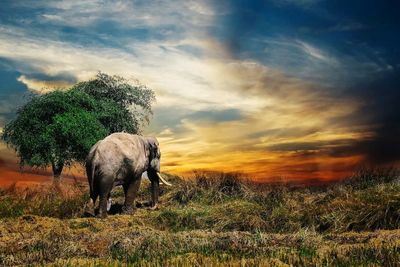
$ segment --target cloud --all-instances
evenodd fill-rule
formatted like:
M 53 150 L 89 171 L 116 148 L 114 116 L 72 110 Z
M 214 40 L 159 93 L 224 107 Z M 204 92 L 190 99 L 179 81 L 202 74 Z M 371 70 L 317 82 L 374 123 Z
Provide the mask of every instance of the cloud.
M 159 105 L 174 105 L 179 104 L 191 109 L 203 109 L 209 107 L 235 107 L 252 106 L 257 107 L 259 100 L 250 96 L 244 99 L 236 93 L 226 94 L 225 87 L 219 87 L 223 82 L 223 78 L 215 76 L 222 74 L 220 70 L 226 62 L 224 58 L 202 57 L 195 57 L 189 52 L 178 49 L 180 45 L 187 44 L 197 47 L 203 51 L 211 51 L 211 57 L 219 49 L 222 53 L 218 56 L 224 55 L 223 48 L 218 46 L 213 40 L 188 39 L 167 41 L 160 43 L 137 42 L 128 46 L 125 50 L 111 48 L 97 47 L 81 47 L 76 45 L 40 38 L 31 38 L 22 30 L 16 30 L 12 32 L 6 31 L 0 31 L 0 37 L 3 41 L 0 50 L 0 56 L 14 60 L 17 69 L 23 73 L 33 70 L 51 77 L 67 74 L 78 80 L 85 80 L 90 78 L 99 70 L 113 74 L 118 74 L 128 78 L 133 76 L 140 77 L 141 81 L 155 89 L 157 93 Z M 31 81 L 30 85 L 37 90 L 41 88 L 40 84 Z M 21 44 L 17 47 L 13 44 L 17 42 Z M 24 81 L 28 82 L 25 77 Z
M 188 118 L 194 121 L 202 120 L 205 121 L 213 122 L 234 121 L 242 120 L 243 116 L 241 113 L 241 110 L 235 109 L 226 109 L 224 110 L 210 110 L 204 111 L 206 110 L 195 112 L 189 115 Z
M 298 31 L 287 31 L 285 22 L 281 31 L 269 31 L 279 19 L 271 11 L 265 20 L 256 13 L 275 7 L 258 3 L 245 8 L 233 4 L 196 1 L 169 2 L 165 1 L 144 2 L 80 1 L 17 1 L 12 7 L 31 10 L 32 18 L 28 21 L 0 25 L 0 57 L 7 59 L 18 74 L 18 80 L 32 91 L 44 93 L 54 87 L 67 87 L 73 82 L 90 79 L 98 70 L 131 78 L 139 78 L 141 82 L 155 90 L 158 100 L 154 107 L 154 118 L 144 133 L 159 137 L 163 154 L 162 161 L 165 171 L 184 173 L 196 169 L 231 171 L 243 171 L 259 179 L 275 179 L 280 176 L 289 179 L 334 179 L 345 176 L 357 163 L 396 160 L 398 152 L 388 153 L 390 146 L 396 147 L 397 121 L 392 114 L 398 114 L 395 100 L 399 94 L 395 90 L 382 92 L 376 89 L 384 83 L 369 85 L 372 80 L 390 73 L 397 74 L 396 64 L 385 59 L 379 49 L 349 42 L 338 48 L 331 45 L 331 40 L 317 37 L 311 30 L 307 36 Z M 308 11 L 322 1 L 292 1 L 273 1 L 277 9 L 295 7 L 296 12 Z M 330 24 L 330 34 L 360 28 L 358 24 Z M 15 111 L 0 100 L 0 127 Z M 398 80 L 393 78 L 392 88 L 398 88 Z
M 340 49 L 333 47 L 328 43 L 322 43 L 316 44 L 303 39 L 296 38 L 296 39 L 280 37 L 269 37 L 258 41 L 260 44 L 264 44 L 264 53 L 258 55 L 259 60 L 262 64 L 279 69 L 288 74 L 307 81 L 322 85 L 330 90 L 343 95 L 343 89 L 347 88 L 360 86 L 367 81 L 372 82 L 378 79 L 384 75 L 389 75 L 394 71 L 394 67 L 390 64 L 388 60 L 381 56 L 384 52 L 379 49 L 373 48 L 366 44 L 357 44 L 353 43 L 341 44 L 343 47 Z
M 48 92 L 53 91 L 56 89 L 66 89 L 72 86 L 71 82 L 65 81 L 50 81 L 34 79 L 27 78 L 25 75 L 22 75 L 17 78 L 17 80 L 26 85 L 28 89 L 34 93 L 43 94 Z
M 360 106 L 355 99 L 342 99 L 341 103 L 336 102 L 335 95 L 327 94 L 324 89 L 269 68 L 255 62 L 234 60 L 217 69 L 218 77 L 224 77 L 222 87 L 229 88 L 230 92 L 237 92 L 244 97 L 253 96 L 262 99 L 264 105 L 255 109 L 242 109 L 240 117 L 233 119 L 226 119 L 218 113 L 203 111 L 192 114 L 185 114 L 178 111 L 171 111 L 178 120 L 174 125 L 179 125 L 168 135 L 160 135 L 163 154 L 167 159 L 163 160 L 167 171 L 180 172 L 189 172 L 193 169 L 201 169 L 233 171 L 244 171 L 253 177 L 266 180 L 284 176 L 288 179 L 305 179 L 306 174 L 319 179 L 331 179 L 347 173 L 340 167 L 342 162 L 347 166 L 361 160 L 363 156 L 356 153 L 344 155 L 333 154 L 338 148 L 351 147 L 354 142 L 366 138 L 367 132 L 348 127 L 337 128 L 329 122 L 351 114 Z M 314 166 L 314 171 L 310 170 L 307 165 Z M 299 170 L 303 164 L 302 175 Z M 325 169 L 331 170 L 326 174 Z
M 150 2 L 144 1 L 102 1 L 98 0 L 86 2 L 78 1 L 59 1 L 55 2 L 41 1 L 35 1 L 35 5 L 28 1 L 19 1 L 15 6 L 32 6 L 39 10 L 37 19 L 43 23 L 49 23 L 56 25 L 85 28 L 97 27 L 100 24 L 106 27 L 115 23 L 126 28 L 150 28 L 153 30 L 164 30 L 164 34 L 175 33 L 179 33 L 179 31 L 186 31 L 189 27 L 192 29 L 210 25 L 215 12 L 206 1 L 176 1 L 172 3 L 160 0 Z M 170 31 L 170 27 L 176 30 Z
M 326 62 L 332 64 L 337 64 L 337 62 L 334 58 L 330 57 L 323 52 L 319 49 L 305 42 L 301 41 L 297 41 L 300 46 L 301 49 L 308 55 L 312 57 Z
M 400 71 L 396 70 L 389 75 L 385 75 L 371 82 L 362 85 L 362 90 L 356 88 L 352 88 L 352 93 L 362 99 L 363 105 L 354 116 L 355 120 L 362 118 L 365 122 L 364 126 L 367 126 L 373 133 L 372 137 L 365 140 L 361 140 L 354 144 L 354 150 L 359 151 L 367 156 L 367 162 L 370 164 L 395 164 L 399 162 L 400 158 L 400 140 L 398 137 L 400 134 L 400 120 L 398 114 L 400 114 L 400 107 L 397 100 L 400 99 L 400 91 L 397 89 L 400 88 Z
M 157 44 L 138 41 L 121 49 L 101 47 L 82 47 L 68 43 L 39 38 L 30 38 L 22 32 L 0 32 L 0 36 L 4 41 L 0 51 L 0 55 L 14 60 L 22 73 L 25 65 L 52 78 L 66 73 L 80 81 L 89 78 L 99 69 L 109 73 L 122 75 L 129 78 L 133 74 L 143 82 L 156 90 L 158 98 L 155 113 L 154 121 L 146 133 L 159 137 L 162 148 L 164 170 L 181 173 L 189 172 L 193 169 L 204 169 L 234 171 L 245 171 L 255 177 L 265 179 L 287 175 L 278 165 L 290 157 L 292 162 L 286 164 L 288 170 L 295 169 L 298 164 L 304 163 L 327 167 L 318 153 L 311 159 L 305 160 L 303 154 L 292 155 L 295 151 L 275 151 L 272 147 L 285 142 L 328 142 L 342 136 L 347 136 L 355 139 L 360 138 L 361 134 L 349 132 L 346 128 L 337 130 L 330 127 L 327 122 L 354 112 L 357 107 L 357 102 L 350 98 L 342 99 L 340 103 L 335 103 L 335 97 L 323 87 L 297 78 L 252 60 L 242 60 L 231 57 L 223 45 L 212 39 L 196 39 L 168 40 Z M 293 128 L 294 124 L 299 131 L 291 136 L 277 135 L 272 130 Z M 203 54 L 195 55 L 190 51 L 181 49 L 182 44 L 198 48 Z M 32 88 L 42 88 L 41 79 L 33 86 L 33 80 L 25 77 L 25 82 Z M 323 173 L 315 170 L 315 176 L 325 178 Z M 13 43 L 20 41 L 21 45 L 16 48 Z M 331 178 L 338 174 L 334 171 Z M 17 64 L 23 61 L 24 65 Z

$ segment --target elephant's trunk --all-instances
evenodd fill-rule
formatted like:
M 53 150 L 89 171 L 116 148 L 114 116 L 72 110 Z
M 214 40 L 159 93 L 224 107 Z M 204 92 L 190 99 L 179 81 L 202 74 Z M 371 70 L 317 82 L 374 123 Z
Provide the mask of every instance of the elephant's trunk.
M 157 176 L 158 176 L 162 183 L 168 186 L 172 186 L 172 184 L 171 184 L 164 179 L 159 172 L 157 172 Z

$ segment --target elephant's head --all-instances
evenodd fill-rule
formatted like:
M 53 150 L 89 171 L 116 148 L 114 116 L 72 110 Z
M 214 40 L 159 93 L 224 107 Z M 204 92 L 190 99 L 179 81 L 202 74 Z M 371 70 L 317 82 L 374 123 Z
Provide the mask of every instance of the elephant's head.
M 159 146 L 159 144 L 156 138 L 152 137 L 147 137 L 146 140 L 147 143 L 146 146 L 148 150 L 148 156 L 149 162 L 148 169 L 147 171 L 149 175 L 153 174 L 157 175 L 157 176 L 161 182 L 167 185 L 171 186 L 171 184 L 166 181 L 165 180 L 161 175 L 160 172 L 160 162 L 161 154 Z

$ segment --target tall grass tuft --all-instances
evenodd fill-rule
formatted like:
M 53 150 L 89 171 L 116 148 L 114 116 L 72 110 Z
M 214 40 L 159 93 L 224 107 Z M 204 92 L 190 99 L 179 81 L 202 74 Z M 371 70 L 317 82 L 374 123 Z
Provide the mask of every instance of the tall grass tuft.
M 81 188 L 75 185 L 62 185 L 55 183 L 54 184 L 22 188 L 19 188 L 14 185 L 0 191 L 0 214 L 2 218 L 11 217 L 17 217 L 26 214 L 60 218 L 70 218 L 82 215 L 84 205 L 88 198 L 87 193 L 84 193 Z
M 393 167 L 381 168 L 383 167 L 375 167 L 361 166 L 348 178 L 343 181 L 343 184 L 347 186 L 352 189 L 358 190 L 363 189 L 380 184 L 390 183 L 395 182 L 400 182 L 400 173 L 398 169 Z
M 382 229 L 394 229 L 400 227 L 400 186 L 398 182 L 398 171 L 392 168 L 386 169 L 369 169 L 361 168 L 347 180 L 335 183 L 329 186 L 315 188 L 301 187 L 291 187 L 287 185 L 268 185 L 258 184 L 250 180 L 241 178 L 239 174 L 209 173 L 195 173 L 194 179 L 177 181 L 176 186 L 163 197 L 172 206 L 166 214 L 161 214 L 158 223 L 166 223 L 165 228 L 172 226 L 175 230 L 179 224 L 187 222 L 187 229 L 212 229 L 220 231 L 236 229 L 247 231 L 254 231 L 258 230 L 277 233 L 296 232 L 303 228 L 313 229 L 319 232 L 340 232 L 352 230 L 360 231 Z M 195 209 L 199 216 L 193 216 L 193 209 Z M 171 215 L 168 220 L 162 217 L 167 214 Z

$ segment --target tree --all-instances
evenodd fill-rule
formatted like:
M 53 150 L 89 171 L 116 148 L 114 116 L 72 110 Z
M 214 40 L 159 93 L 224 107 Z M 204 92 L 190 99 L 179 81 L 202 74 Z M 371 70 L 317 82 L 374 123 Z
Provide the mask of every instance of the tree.
M 67 92 L 55 91 L 44 95 L 35 96 L 25 105 L 18 110 L 16 119 L 6 124 L 2 138 L 5 142 L 13 147 L 19 156 L 21 165 L 29 165 L 35 167 L 45 167 L 51 164 L 54 177 L 59 178 L 64 166 L 69 165 L 75 160 L 80 161 L 84 159 L 84 151 L 88 151 L 89 146 L 107 135 L 108 131 L 100 122 L 94 112 L 99 109 L 95 100 L 87 94 L 73 91 Z
M 126 81 L 119 77 L 99 73 L 96 79 L 86 82 L 79 83 L 70 90 L 66 91 L 56 91 L 41 95 L 36 95 L 26 104 L 18 110 L 16 118 L 5 126 L 2 138 L 6 143 L 14 148 L 20 160 L 20 164 L 36 167 L 46 167 L 51 165 L 55 179 L 59 178 L 64 167 L 71 165 L 73 161 L 83 162 L 92 145 L 110 133 L 123 131 L 133 133 L 139 132 L 143 121 L 148 121 L 151 111 L 151 104 L 155 100 L 154 93 L 146 87 L 137 87 L 129 85 Z M 142 108 L 142 113 L 136 112 L 136 105 Z

